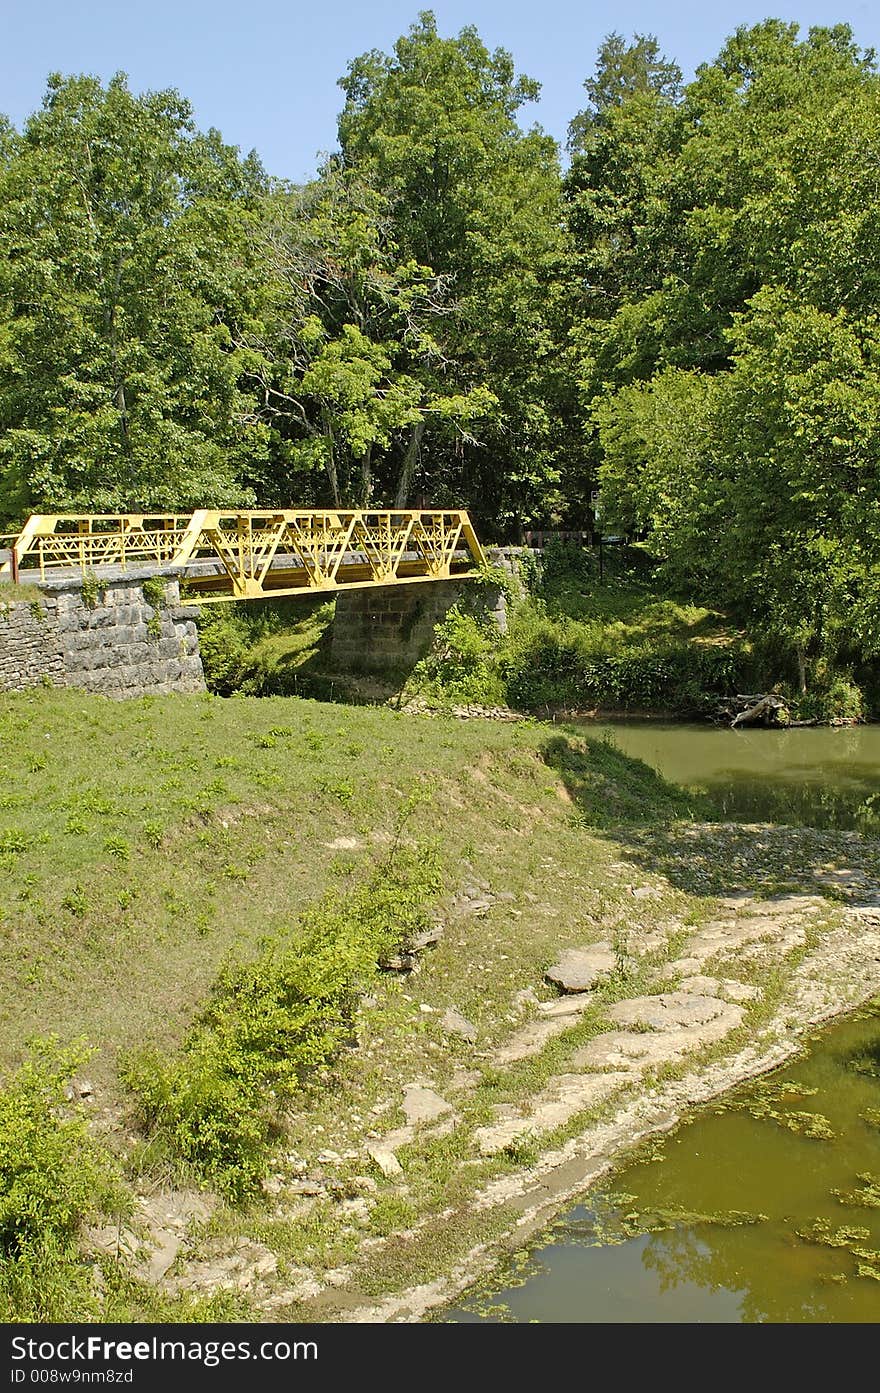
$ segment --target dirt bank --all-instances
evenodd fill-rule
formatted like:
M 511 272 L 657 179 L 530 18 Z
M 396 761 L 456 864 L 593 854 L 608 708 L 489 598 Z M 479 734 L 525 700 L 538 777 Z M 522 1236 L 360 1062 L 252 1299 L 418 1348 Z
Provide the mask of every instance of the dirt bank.
M 466 878 L 446 904 L 436 942 L 424 946 L 410 972 L 387 973 L 378 994 L 362 1005 L 358 1044 L 334 1092 L 291 1129 L 291 1146 L 267 1186 L 266 1211 L 245 1216 L 214 1207 L 211 1223 L 190 1223 L 164 1251 L 174 1256 L 158 1283 L 167 1293 L 235 1291 L 249 1319 L 308 1321 L 419 1321 L 449 1302 L 490 1269 L 502 1251 L 520 1246 L 650 1133 L 671 1127 L 687 1110 L 788 1059 L 817 1025 L 880 994 L 880 889 L 875 846 L 853 835 L 757 825 L 680 824 L 672 831 L 633 830 L 593 882 L 598 897 L 578 922 L 554 920 L 553 895 L 508 890 L 465 867 Z M 497 978 L 531 932 L 554 946 L 553 961 L 525 987 L 516 971 L 499 994 Z M 168 1194 L 150 1200 L 140 1251 L 143 1263 L 161 1242 L 149 1229 Z M 487 979 L 482 1018 L 462 988 L 463 970 Z M 511 927 L 506 941 L 489 927 L 493 920 Z M 547 876 L 569 878 L 558 864 Z

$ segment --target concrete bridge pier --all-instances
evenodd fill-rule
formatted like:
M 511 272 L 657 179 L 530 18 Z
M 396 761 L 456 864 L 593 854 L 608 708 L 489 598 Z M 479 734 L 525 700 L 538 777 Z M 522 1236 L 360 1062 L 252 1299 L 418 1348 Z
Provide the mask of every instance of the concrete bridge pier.
M 502 588 L 471 580 L 446 580 L 433 582 L 346 591 L 338 593 L 331 635 L 329 659 L 333 670 L 396 674 L 409 670 L 430 651 L 436 625 L 444 619 L 453 605 L 458 605 L 467 613 L 492 618 L 502 632 L 506 632 L 506 597 Z

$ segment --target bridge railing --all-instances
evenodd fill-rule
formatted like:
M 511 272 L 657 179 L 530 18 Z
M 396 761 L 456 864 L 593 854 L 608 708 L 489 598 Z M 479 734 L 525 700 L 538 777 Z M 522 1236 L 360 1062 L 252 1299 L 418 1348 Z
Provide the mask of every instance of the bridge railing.
M 255 598 L 262 595 L 441 579 L 472 574 L 486 561 L 466 510 L 327 510 L 321 509 L 224 511 L 202 509 L 191 514 L 33 515 L 13 540 L 9 560 L 0 562 L 0 580 L 36 571 L 44 582 L 71 570 L 99 573 L 111 568 L 179 566 L 201 599 Z

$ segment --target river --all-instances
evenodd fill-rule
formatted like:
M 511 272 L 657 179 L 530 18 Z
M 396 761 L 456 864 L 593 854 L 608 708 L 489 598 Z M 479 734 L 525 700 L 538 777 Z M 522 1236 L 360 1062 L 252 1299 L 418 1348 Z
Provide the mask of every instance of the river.
M 592 737 L 610 739 L 626 754 L 646 762 L 672 782 L 710 795 L 716 807 L 732 821 L 777 821 L 807 826 L 851 828 L 870 823 L 874 805 L 880 830 L 880 725 L 839 728 L 816 727 L 781 730 L 736 730 L 700 725 L 642 722 L 626 724 L 582 723 L 579 728 Z
M 799 1060 L 738 1090 L 651 1143 L 557 1223 L 544 1238 L 496 1271 L 491 1285 L 469 1294 L 445 1319 L 460 1322 L 875 1322 L 880 1320 L 880 1005 L 857 1013 L 821 1032 Z M 735 732 L 708 728 L 644 723 L 588 727 L 676 783 L 709 795 L 732 821 L 771 821 L 877 831 L 880 808 L 880 727 Z

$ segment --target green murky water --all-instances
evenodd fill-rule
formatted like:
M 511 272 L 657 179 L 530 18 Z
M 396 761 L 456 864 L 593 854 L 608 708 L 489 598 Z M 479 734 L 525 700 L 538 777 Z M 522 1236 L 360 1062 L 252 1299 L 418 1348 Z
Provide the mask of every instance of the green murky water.
M 491 1289 L 472 1294 L 445 1318 L 456 1322 L 880 1322 L 880 1002 L 816 1036 L 806 1057 L 737 1091 L 648 1147 L 554 1226 L 544 1240 L 497 1272 Z M 876 834 L 873 807 L 880 804 L 880 727 L 743 732 L 648 724 L 588 727 L 591 735 L 611 737 L 624 752 L 645 761 L 674 782 L 708 793 L 731 820 L 774 821 L 821 827 L 861 827 Z
M 475 1294 L 446 1318 L 454 1321 L 577 1322 L 872 1322 L 880 1321 L 880 1007 L 838 1024 L 817 1040 L 807 1058 L 735 1093 L 668 1136 L 657 1139 L 638 1161 L 614 1175 L 613 1188 L 596 1190 L 551 1230 L 544 1242 L 497 1273 L 495 1292 Z
M 760 730 L 735 731 L 701 725 L 673 725 L 662 723 L 602 724 L 584 722 L 581 729 L 592 737 L 610 739 L 625 753 L 645 761 L 673 783 L 708 794 L 722 813 L 732 821 L 777 821 L 796 825 L 880 830 L 880 725 L 845 728 L 806 728 L 776 731 Z

